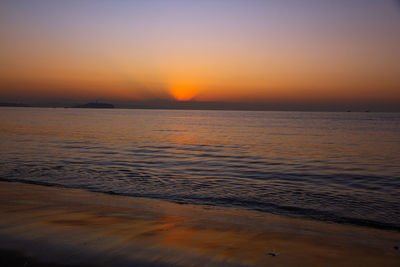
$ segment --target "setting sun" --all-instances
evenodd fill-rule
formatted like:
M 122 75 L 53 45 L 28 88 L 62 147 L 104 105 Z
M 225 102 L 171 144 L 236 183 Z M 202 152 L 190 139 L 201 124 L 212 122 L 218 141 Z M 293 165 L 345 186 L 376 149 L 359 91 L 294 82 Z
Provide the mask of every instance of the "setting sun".
M 170 92 L 174 99 L 180 101 L 187 101 L 191 100 L 199 93 L 199 89 L 192 85 L 188 85 L 178 84 L 170 87 Z
M 189 1 L 182 4 L 179 0 L 161 1 L 154 0 L 145 4 L 140 1 L 126 2 L 111 5 L 114 12 L 106 12 L 106 6 L 95 2 L 86 5 L 61 1 L 47 5 L 16 1 L 0 2 L 1 34 L 7 41 L 0 44 L 3 63 L 0 67 L 0 102 L 20 102 L 31 105 L 58 106 L 69 106 L 99 99 L 124 107 L 173 107 L 171 103 L 191 100 L 190 108 L 203 102 L 219 102 L 219 108 L 226 103 L 237 103 L 256 106 L 262 104 L 264 109 L 298 109 L 300 104 L 306 109 L 312 109 L 317 106 L 327 110 L 341 110 L 358 106 L 362 109 L 387 110 L 398 110 L 400 96 L 399 83 L 398 50 L 400 39 L 398 32 L 399 14 L 394 2 L 353 2 L 354 8 L 350 9 L 344 4 L 323 3 L 307 0 L 305 4 L 308 8 L 300 8 L 295 0 L 284 3 L 269 1 L 238 1 L 234 4 L 223 1 Z
M 94 0 L 0 0 L 0 237 L 0 266 L 206 266 L 390 266 L 400 266 L 400 17 L 400 0 L 264 0 L 146 0 L 116 1 Z

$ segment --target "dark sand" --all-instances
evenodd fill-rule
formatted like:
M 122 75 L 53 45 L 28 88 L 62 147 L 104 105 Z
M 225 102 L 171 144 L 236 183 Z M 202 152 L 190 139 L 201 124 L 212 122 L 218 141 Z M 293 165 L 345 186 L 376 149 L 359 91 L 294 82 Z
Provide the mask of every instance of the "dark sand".
M 0 265 L 5 266 L 54 266 L 76 265 L 87 266 L 254 266 L 310 266 L 400 266 L 400 251 L 393 247 L 400 245 L 400 236 L 399 232 L 281 217 L 259 212 L 236 209 L 190 205 L 182 205 L 150 199 L 115 196 L 84 191 L 7 182 L 0 182 Z

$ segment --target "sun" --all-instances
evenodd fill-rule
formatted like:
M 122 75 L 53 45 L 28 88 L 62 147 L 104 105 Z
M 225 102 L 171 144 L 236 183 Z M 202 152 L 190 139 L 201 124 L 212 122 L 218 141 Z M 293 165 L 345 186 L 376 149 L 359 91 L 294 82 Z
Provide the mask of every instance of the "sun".
M 199 89 L 196 87 L 192 85 L 175 85 L 171 86 L 169 91 L 176 101 L 187 101 L 191 100 L 199 93 Z

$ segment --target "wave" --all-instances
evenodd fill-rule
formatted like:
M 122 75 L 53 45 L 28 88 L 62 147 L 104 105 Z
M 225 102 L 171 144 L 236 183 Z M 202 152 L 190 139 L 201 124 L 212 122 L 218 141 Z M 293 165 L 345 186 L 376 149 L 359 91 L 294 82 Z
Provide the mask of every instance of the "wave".
M 9 182 L 16 182 L 44 186 L 74 189 L 79 189 L 92 192 L 128 197 L 136 197 L 156 199 L 168 201 L 180 204 L 189 204 L 227 207 L 242 208 L 284 216 L 295 218 L 309 219 L 326 222 L 353 225 L 400 232 L 400 225 L 396 224 L 352 217 L 341 216 L 332 212 L 314 209 L 312 208 L 303 208 L 294 206 L 280 205 L 277 204 L 251 200 L 246 200 L 228 197 L 203 197 L 184 195 L 186 196 L 179 196 L 141 193 L 123 193 L 110 190 L 101 190 L 90 188 L 83 188 L 79 186 L 76 186 L 39 181 L 11 178 L 13 179 L 0 177 L 0 181 Z

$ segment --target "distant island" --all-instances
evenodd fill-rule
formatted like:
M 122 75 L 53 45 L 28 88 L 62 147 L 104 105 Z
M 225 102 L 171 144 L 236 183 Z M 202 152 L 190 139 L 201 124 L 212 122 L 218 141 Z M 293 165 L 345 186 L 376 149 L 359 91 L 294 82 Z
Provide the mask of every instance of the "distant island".
M 31 107 L 30 105 L 21 103 L 14 103 L 4 102 L 0 102 L 0 106 L 7 107 Z
M 114 105 L 106 103 L 100 103 L 97 102 L 93 103 L 89 103 L 80 105 L 76 105 L 72 107 L 74 108 L 114 108 Z
M 73 104 L 78 100 L 68 100 L 64 102 L 41 102 L 21 103 L 16 101 L 14 102 L 6 102 L 0 99 L 0 107 L 12 107 L 63 108 L 81 108 L 104 109 L 116 108 L 123 109 L 144 109 L 187 110 L 231 110 L 254 111 L 300 111 L 333 112 L 363 112 L 367 113 L 376 112 L 400 112 L 399 105 L 391 104 L 384 107 L 380 106 L 354 105 L 349 105 L 347 104 L 332 106 L 322 104 L 304 105 L 285 104 L 233 102 L 211 101 L 196 101 L 192 100 L 186 101 L 180 101 L 165 99 L 145 100 L 141 101 L 135 100 L 123 102 L 117 102 L 113 104 L 101 102 L 91 102 L 83 104 Z

